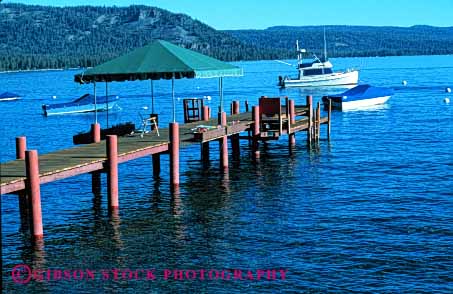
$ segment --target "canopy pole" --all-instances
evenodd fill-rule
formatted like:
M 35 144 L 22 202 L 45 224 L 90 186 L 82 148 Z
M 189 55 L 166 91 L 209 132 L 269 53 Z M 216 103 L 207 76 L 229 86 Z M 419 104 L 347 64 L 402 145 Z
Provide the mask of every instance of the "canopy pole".
M 96 125 L 98 123 L 97 110 L 97 102 L 96 87 L 96 83 L 94 80 L 94 94 L 95 110 L 95 121 Z
M 108 83 L 106 80 L 106 90 L 107 106 L 107 116 L 106 123 L 108 129 L 109 126 L 109 104 L 108 89 Z
M 173 109 L 173 121 L 175 124 L 176 120 L 176 103 L 175 98 L 174 83 L 175 75 L 173 72 L 172 79 L 172 93 Z
M 153 81 L 151 78 L 151 90 L 152 106 L 152 114 L 156 113 L 154 111 L 154 90 L 153 85 Z

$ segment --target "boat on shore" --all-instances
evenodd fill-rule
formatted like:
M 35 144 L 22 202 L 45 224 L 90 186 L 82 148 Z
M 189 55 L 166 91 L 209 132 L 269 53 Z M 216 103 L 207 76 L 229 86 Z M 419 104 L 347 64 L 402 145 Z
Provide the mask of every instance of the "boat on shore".
M 325 32 L 324 30 L 324 57 L 318 58 L 314 53 L 312 62 L 304 62 L 304 57 L 307 53 L 306 49 L 300 49 L 298 41 L 296 41 L 297 63 L 298 76 L 295 78 L 279 76 L 279 86 L 283 88 L 294 87 L 305 87 L 328 86 L 356 85 L 358 83 L 359 75 L 358 70 L 348 69 L 345 71 L 334 72 L 332 63 L 328 60 L 327 56 Z
M 5 101 L 12 101 L 17 100 L 21 98 L 21 96 L 17 94 L 9 92 L 5 92 L 1 94 L 0 95 L 0 102 Z
M 71 102 L 52 104 L 48 104 L 42 105 L 43 112 L 45 116 L 78 113 L 101 111 L 109 110 L 116 106 L 119 96 L 114 95 L 104 96 L 97 96 L 95 102 L 95 96 L 90 94 L 86 94 Z
M 362 107 L 365 107 L 383 104 L 387 102 L 394 93 L 393 89 L 389 88 L 381 87 L 376 87 L 366 84 L 360 85 L 339 94 L 330 95 L 322 97 L 323 104 L 327 107 L 329 103 L 329 100 L 331 100 L 333 110 L 334 109 L 346 110 L 351 109 L 358 109 Z

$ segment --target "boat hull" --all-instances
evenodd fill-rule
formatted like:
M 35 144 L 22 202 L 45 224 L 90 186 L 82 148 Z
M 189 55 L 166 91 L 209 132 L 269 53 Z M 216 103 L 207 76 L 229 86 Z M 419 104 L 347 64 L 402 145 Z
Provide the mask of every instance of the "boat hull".
M 302 79 L 282 79 L 282 87 L 304 87 L 327 86 L 354 85 L 358 83 L 358 79 L 359 75 L 358 71 L 352 71 L 348 72 L 338 72 L 336 73 L 319 75 L 303 77 Z
M 85 105 L 81 106 L 72 106 L 57 108 L 45 109 L 47 108 L 43 107 L 44 115 L 47 116 L 55 115 L 72 114 L 78 113 L 93 112 L 97 110 L 98 111 L 106 111 L 107 109 L 111 109 L 115 107 L 117 103 L 116 101 L 112 101 L 110 102 L 109 102 L 107 107 L 107 103 L 98 104 L 97 103 L 96 108 L 94 104 Z
M 381 97 L 378 97 L 359 100 L 349 101 L 350 102 L 341 101 L 337 101 L 334 99 L 332 99 L 332 108 L 337 109 L 344 110 L 348 110 L 361 108 L 365 108 L 371 106 L 377 105 L 384 104 L 389 100 L 391 96 L 385 96 Z M 323 99 L 324 104 L 328 106 L 328 101 Z
M 19 97 L 9 97 L 5 98 L 0 98 L 0 102 L 4 102 L 9 101 L 19 100 L 21 98 Z

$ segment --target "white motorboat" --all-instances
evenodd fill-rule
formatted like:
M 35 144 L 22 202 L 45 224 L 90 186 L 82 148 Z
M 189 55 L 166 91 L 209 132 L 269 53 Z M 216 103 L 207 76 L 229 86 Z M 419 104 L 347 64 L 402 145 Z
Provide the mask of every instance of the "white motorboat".
M 297 62 L 298 76 L 295 78 L 279 76 L 279 86 L 284 87 L 305 87 L 328 86 L 357 85 L 359 77 L 359 71 L 349 69 L 342 72 L 334 72 L 332 63 L 327 58 L 325 34 L 324 32 L 324 57 L 321 59 L 314 54 L 313 55 L 314 59 L 310 62 L 303 62 L 303 55 L 308 52 L 304 49 L 299 49 L 299 44 L 296 40 L 296 48 L 298 63 Z

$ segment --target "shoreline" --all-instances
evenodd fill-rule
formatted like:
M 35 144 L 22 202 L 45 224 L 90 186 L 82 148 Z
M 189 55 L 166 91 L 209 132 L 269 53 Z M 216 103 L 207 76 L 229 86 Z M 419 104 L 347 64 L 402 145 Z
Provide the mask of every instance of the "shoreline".
M 70 68 L 56 68 L 38 69 L 20 70 L 4 71 L 0 71 L 0 74 L 15 73 L 29 72 L 52 71 L 78 70 L 88 69 L 92 67 L 85 68 L 77 67 L 72 67 Z M 339 57 L 331 57 L 332 59 L 355 58 L 374 58 L 397 57 L 404 57 L 427 56 L 431 57 L 436 56 L 453 56 L 453 54 L 435 54 L 431 55 L 394 55 L 372 56 L 361 56 Z M 265 61 L 273 61 L 276 59 L 260 59 L 256 60 L 243 60 L 227 61 L 230 63 L 244 62 Z M 295 58 L 291 58 L 289 59 L 284 58 L 280 60 L 291 60 Z

